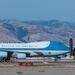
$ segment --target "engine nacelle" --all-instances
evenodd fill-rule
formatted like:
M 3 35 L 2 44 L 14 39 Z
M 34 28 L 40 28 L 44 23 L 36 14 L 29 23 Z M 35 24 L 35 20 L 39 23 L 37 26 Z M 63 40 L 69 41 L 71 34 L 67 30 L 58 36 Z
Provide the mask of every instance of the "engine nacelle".
M 26 54 L 24 53 L 17 53 L 17 58 L 20 59 L 25 59 L 26 58 Z
M 0 58 L 6 58 L 8 54 L 9 53 L 0 51 Z

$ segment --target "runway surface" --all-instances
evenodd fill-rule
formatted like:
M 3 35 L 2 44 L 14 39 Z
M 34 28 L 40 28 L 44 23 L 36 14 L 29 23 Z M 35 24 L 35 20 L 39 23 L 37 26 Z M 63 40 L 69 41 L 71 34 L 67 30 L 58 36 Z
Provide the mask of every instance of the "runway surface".
M 13 67 L 7 68 L 0 68 L 0 75 L 75 75 L 75 67 L 74 68 L 68 67 L 67 68 L 63 67 L 58 67 L 60 68 L 56 67 L 51 68 L 53 67 L 42 67 L 38 66 L 40 67 L 15 67 L 11 68 Z M 75 60 L 59 60 L 58 62 L 50 61 L 42 63 L 42 61 L 37 61 L 39 62 L 35 61 L 34 62 L 35 65 L 41 65 L 39 64 L 43 65 L 45 64 L 54 65 L 66 65 L 67 66 L 68 65 L 75 66 L 75 61 Z M 0 65 L 7 64 L 18 64 L 16 63 L 0 63 Z M 24 62 L 25 62 L 25 61 L 24 60 Z
M 75 75 L 75 68 L 0 68 L 0 75 Z

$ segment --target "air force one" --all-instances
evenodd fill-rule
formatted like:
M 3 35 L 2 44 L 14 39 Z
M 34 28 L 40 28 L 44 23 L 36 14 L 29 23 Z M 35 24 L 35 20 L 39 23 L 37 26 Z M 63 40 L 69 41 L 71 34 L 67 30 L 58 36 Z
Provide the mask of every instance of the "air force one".
M 40 41 L 42 42 L 38 42 L 26 43 L 0 43 L 0 57 L 2 61 L 6 61 L 11 58 L 24 59 L 26 59 L 26 57 L 59 57 L 61 55 L 65 55 L 71 51 L 69 47 L 66 46 L 59 42 L 53 41 Z

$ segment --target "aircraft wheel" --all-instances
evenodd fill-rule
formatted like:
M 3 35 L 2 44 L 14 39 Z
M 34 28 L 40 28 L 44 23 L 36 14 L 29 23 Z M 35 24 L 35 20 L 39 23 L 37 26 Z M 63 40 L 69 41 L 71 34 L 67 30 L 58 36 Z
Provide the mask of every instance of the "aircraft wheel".
M 54 61 L 57 62 L 58 60 L 56 57 Z

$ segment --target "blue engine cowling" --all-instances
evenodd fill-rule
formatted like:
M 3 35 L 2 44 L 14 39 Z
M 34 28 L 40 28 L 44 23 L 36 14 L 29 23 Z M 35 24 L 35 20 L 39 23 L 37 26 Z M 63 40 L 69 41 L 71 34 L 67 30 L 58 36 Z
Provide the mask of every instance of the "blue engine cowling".
M 26 58 L 26 54 L 24 53 L 17 53 L 17 58 L 20 59 L 25 59 Z
M 0 57 L 2 58 L 6 58 L 8 54 L 9 53 L 5 52 L 0 51 Z

